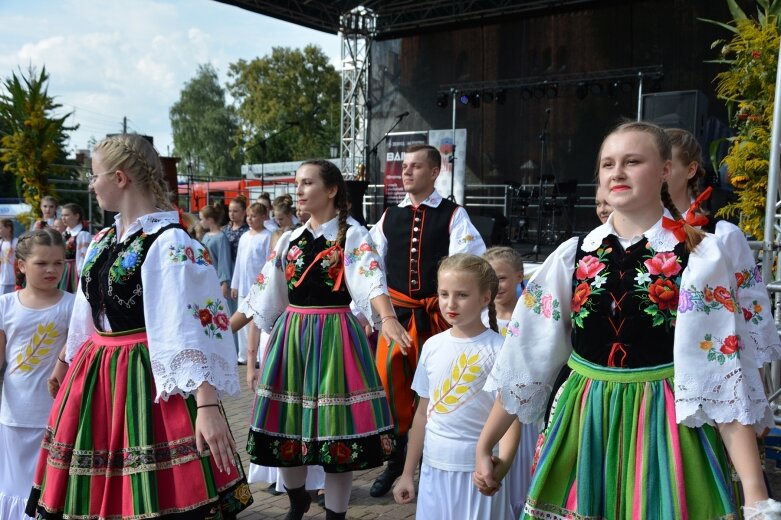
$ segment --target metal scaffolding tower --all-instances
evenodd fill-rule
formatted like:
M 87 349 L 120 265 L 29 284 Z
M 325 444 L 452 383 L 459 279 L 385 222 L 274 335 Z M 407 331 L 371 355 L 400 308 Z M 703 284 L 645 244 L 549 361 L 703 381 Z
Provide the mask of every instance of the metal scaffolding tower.
M 367 144 L 369 121 L 368 107 L 369 97 L 369 81 L 371 45 L 376 32 L 377 17 L 372 10 L 359 6 L 340 16 L 341 59 L 342 63 L 340 146 L 341 170 L 346 178 L 354 178 L 362 174 Z

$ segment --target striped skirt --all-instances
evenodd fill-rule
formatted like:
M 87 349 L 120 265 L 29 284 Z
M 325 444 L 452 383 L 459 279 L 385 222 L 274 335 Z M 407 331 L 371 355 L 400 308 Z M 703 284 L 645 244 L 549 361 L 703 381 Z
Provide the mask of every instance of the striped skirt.
M 393 445 L 393 425 L 388 405 L 366 337 L 360 324 L 347 307 L 290 307 L 278 319 L 272 329 L 257 388 L 247 446 L 252 462 L 261 466 L 288 467 L 307 465 L 322 465 L 327 472 L 335 473 L 378 467 L 390 455 Z
M 74 258 L 65 260 L 63 273 L 60 281 L 58 285 L 58 289 L 71 293 L 75 293 L 79 283 L 79 278 L 76 266 L 76 262 Z
M 209 452 L 198 453 L 193 431 L 197 412 L 194 397 L 171 396 L 168 400 L 154 403 L 155 391 L 145 333 L 141 330 L 115 334 L 95 334 L 80 349 L 71 364 L 53 405 L 44 437 L 26 512 L 29 516 L 50 519 L 231 519 L 253 501 L 238 456 L 234 454 L 236 466 L 228 473 L 218 471 Z
M 547 427 L 538 440 L 534 472 L 523 518 L 546 519 L 687 519 L 691 520 L 737 518 L 737 508 L 730 476 L 730 469 L 720 436 L 714 427 L 689 428 L 676 423 L 673 390 L 673 364 L 645 369 L 609 368 L 593 364 L 573 353 L 568 363 L 573 371 L 560 390 Z

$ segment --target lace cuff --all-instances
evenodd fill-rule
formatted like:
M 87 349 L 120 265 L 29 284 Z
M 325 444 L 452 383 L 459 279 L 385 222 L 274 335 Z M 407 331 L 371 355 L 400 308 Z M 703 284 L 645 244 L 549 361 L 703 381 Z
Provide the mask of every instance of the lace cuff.
M 236 395 L 239 391 L 239 385 L 236 364 L 231 365 L 228 360 L 215 353 L 211 353 L 208 358 L 206 353 L 196 349 L 185 349 L 166 360 L 153 357 L 151 365 L 157 392 L 155 403 L 162 399 L 167 401 L 171 395 L 180 394 L 184 397 L 188 396 L 204 382 L 211 384 L 216 389 L 220 400 L 226 395 Z
M 70 364 L 80 348 L 85 342 L 91 338 L 91 334 L 70 332 L 66 342 L 66 350 L 64 358 L 67 363 Z
M 772 428 L 774 424 L 773 416 L 761 385 L 758 374 L 752 376 L 746 373 L 740 368 L 735 368 L 722 377 L 713 376 L 705 378 L 700 374 L 675 374 L 675 401 L 677 422 L 688 427 L 699 427 L 705 424 L 722 424 L 737 421 L 745 425 L 752 425 L 759 434 L 767 427 Z
M 503 406 L 508 413 L 516 415 L 523 424 L 531 424 L 540 420 L 543 416 L 552 387 L 547 383 L 539 381 L 534 381 L 526 375 L 514 372 L 495 364 L 485 383 L 483 390 L 489 392 L 496 391 L 501 400 Z

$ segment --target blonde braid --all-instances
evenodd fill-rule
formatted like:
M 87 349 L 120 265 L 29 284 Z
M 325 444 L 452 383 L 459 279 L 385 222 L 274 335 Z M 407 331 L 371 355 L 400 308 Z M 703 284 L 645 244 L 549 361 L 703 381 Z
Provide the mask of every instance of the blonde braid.
M 685 242 L 686 249 L 688 252 L 692 252 L 702 240 L 705 236 L 703 232 L 696 228 L 684 222 L 684 230 L 686 235 Z M 668 186 L 666 182 L 663 182 L 661 189 L 661 199 L 665 207 L 673 216 L 675 220 L 684 220 L 680 212 L 675 205 L 669 192 Z

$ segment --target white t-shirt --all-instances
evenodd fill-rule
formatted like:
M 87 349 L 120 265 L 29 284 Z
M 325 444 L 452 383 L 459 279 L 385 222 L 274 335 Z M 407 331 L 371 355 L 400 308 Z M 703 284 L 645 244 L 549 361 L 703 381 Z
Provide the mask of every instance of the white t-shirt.
M 261 272 L 269 254 L 269 247 L 271 238 L 271 234 L 266 228 L 254 234 L 250 231 L 244 233 L 239 240 L 235 265 L 231 284 L 231 288 L 237 289 L 239 296 L 243 297 L 247 295 L 256 278 Z
M 485 381 L 493 366 L 494 361 L 503 343 L 503 338 L 497 333 L 489 329 L 472 338 L 454 338 L 449 330 L 437 334 L 425 342 L 411 387 L 420 397 L 429 399 L 423 457 L 423 461 L 432 467 L 448 471 L 473 471 L 477 441 L 495 400 L 495 393 L 482 391 Z
M 502 337 L 506 336 L 506 335 L 510 320 L 508 319 L 501 319 L 497 317 L 497 326 L 498 332 Z M 482 310 L 481 315 L 481 320 L 486 328 L 490 328 L 488 309 L 487 307 Z
M 64 291 L 58 303 L 43 309 L 32 309 L 23 305 L 19 299 L 19 291 L 0 296 L 0 329 L 4 332 L 6 340 L 5 352 L 7 361 L 2 392 L 2 407 L 0 411 L 0 423 L 10 426 L 23 427 L 45 427 L 53 400 L 47 391 L 47 381 L 57 361 L 58 356 L 67 339 L 67 331 L 75 296 Z
M 13 238 L 10 242 L 4 239 L 0 239 L 0 285 L 14 285 L 16 280 L 14 269 L 15 256 L 15 252 L 18 240 L 17 238 Z

